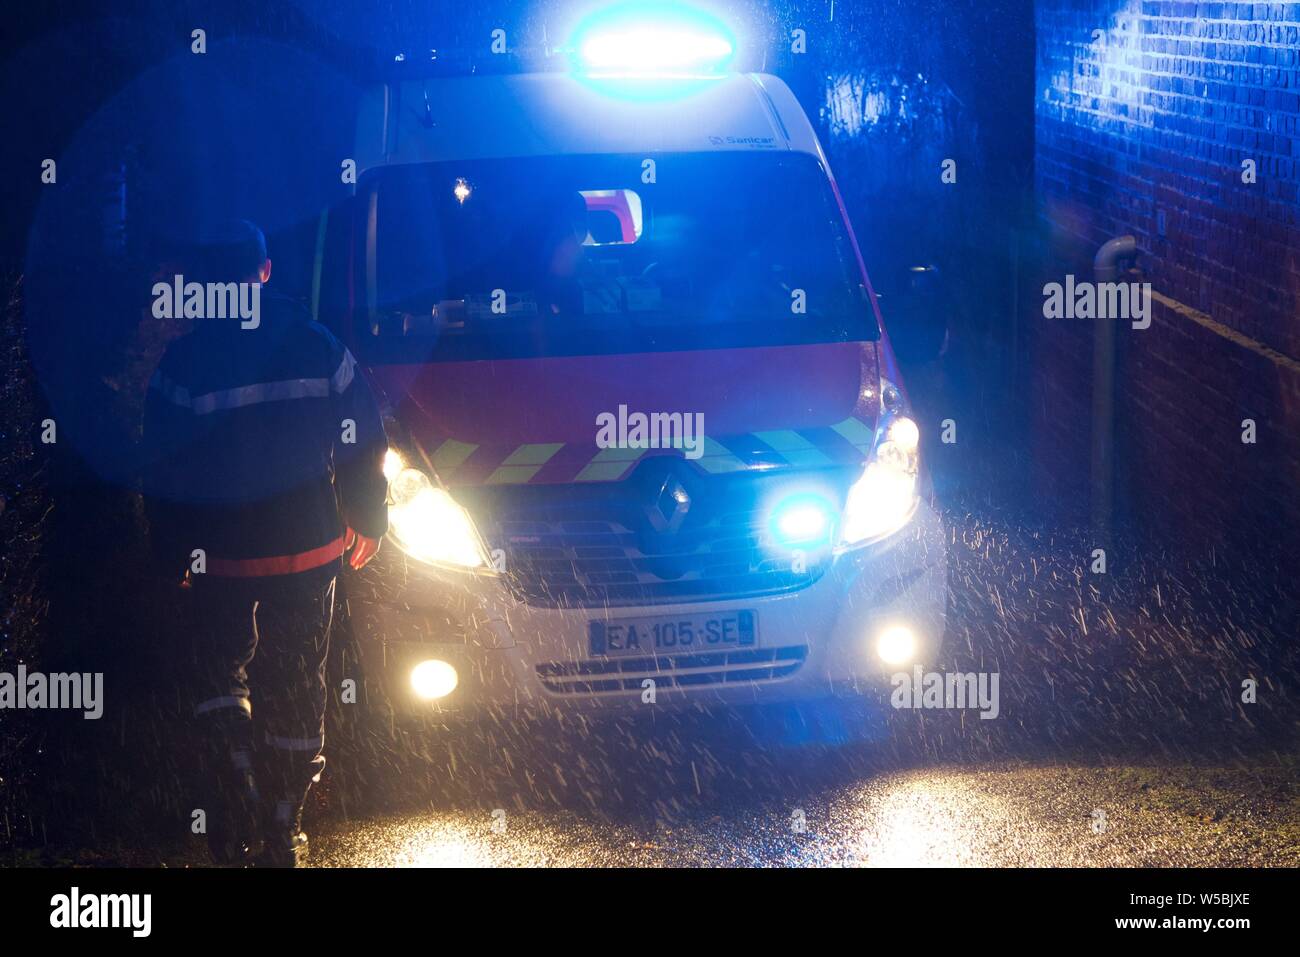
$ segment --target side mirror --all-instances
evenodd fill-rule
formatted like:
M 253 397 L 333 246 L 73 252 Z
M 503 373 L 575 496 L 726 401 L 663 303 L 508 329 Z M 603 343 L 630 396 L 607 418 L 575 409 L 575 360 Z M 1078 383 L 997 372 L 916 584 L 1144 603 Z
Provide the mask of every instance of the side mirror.
M 896 280 L 891 291 L 881 297 L 881 306 L 889 336 L 895 352 L 901 362 L 920 363 L 930 362 L 939 358 L 947 335 L 949 314 L 951 310 L 949 293 L 943 275 L 936 265 L 928 264 L 909 267 Z

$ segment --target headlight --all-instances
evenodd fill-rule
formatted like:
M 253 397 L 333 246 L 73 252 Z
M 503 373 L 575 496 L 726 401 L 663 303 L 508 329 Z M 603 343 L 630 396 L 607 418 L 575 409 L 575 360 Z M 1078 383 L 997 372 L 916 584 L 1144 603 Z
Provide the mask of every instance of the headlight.
M 391 448 L 386 451 L 383 463 L 383 473 L 386 479 L 391 483 L 404 468 L 404 462 L 400 454 L 395 450 Z
M 402 468 L 390 482 L 389 491 L 390 498 L 389 517 L 390 530 L 398 544 L 411 556 L 421 561 L 459 566 L 465 568 L 478 568 L 486 563 L 482 548 L 468 513 L 443 489 L 435 487 L 427 475 L 415 468 Z
M 849 490 L 843 515 L 842 544 L 849 547 L 882 538 L 898 530 L 910 520 L 917 505 L 919 428 L 911 419 L 899 416 L 887 420 L 879 432 L 875 449 L 863 475 Z

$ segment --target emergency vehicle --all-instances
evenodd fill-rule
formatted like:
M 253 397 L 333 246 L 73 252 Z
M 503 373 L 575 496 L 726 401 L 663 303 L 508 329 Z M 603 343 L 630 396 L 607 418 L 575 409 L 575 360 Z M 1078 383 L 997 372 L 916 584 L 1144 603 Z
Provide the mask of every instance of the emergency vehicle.
M 377 559 L 346 584 L 361 670 L 399 712 L 474 716 L 489 711 L 600 711 L 799 701 L 860 693 L 934 656 L 943 637 L 947 588 L 945 539 L 919 459 L 919 436 L 848 217 L 813 127 L 788 87 L 774 76 L 718 70 L 729 39 L 653 29 L 590 35 L 576 47 L 583 70 L 397 79 L 372 90 L 358 117 L 355 196 L 322 225 L 320 312 L 332 282 L 341 306 L 325 319 L 345 338 L 385 404 L 389 431 L 390 533 Z M 598 443 L 598 421 L 621 413 L 702 415 L 701 448 Z

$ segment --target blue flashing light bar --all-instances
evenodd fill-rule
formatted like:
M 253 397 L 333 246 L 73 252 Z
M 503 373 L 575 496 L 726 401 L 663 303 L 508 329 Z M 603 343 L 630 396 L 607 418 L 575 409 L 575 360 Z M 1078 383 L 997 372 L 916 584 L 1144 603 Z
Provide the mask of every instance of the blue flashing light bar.
M 654 77 L 694 77 L 716 75 L 725 72 L 735 53 L 735 39 L 720 20 L 704 12 L 683 5 L 635 3 L 617 6 L 588 17 L 576 29 L 570 45 L 578 71 L 595 76 Z

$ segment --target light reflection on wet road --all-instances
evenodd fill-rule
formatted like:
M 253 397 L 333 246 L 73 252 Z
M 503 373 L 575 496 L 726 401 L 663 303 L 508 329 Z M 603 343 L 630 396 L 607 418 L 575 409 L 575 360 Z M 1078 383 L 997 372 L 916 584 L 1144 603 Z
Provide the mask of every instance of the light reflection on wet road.
M 705 799 L 680 822 L 633 825 L 594 820 L 568 812 L 505 812 L 494 816 L 491 809 L 416 814 L 322 825 L 313 838 L 313 864 L 320 866 L 1151 866 L 1300 865 L 1300 787 L 1293 772 L 1168 768 L 990 766 L 981 768 L 940 768 L 890 772 L 812 796 L 801 804 L 711 807 Z

